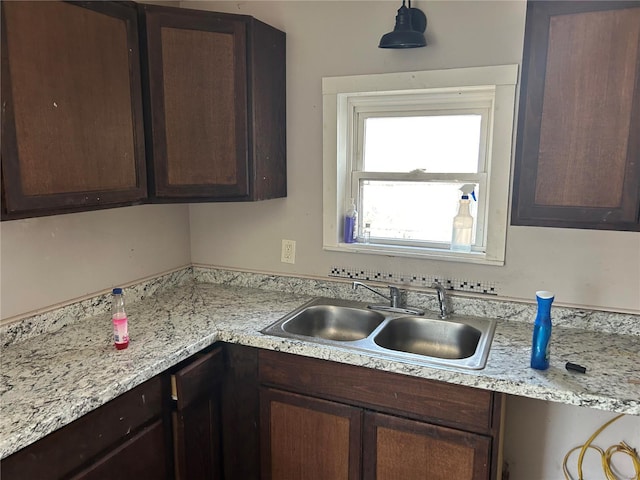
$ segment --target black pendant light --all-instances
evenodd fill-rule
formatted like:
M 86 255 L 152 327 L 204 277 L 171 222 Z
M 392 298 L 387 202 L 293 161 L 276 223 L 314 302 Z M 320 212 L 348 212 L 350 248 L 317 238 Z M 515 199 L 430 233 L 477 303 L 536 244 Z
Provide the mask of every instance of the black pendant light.
M 414 48 L 423 47 L 427 45 L 424 35 L 426 29 L 427 23 L 426 15 L 419 9 L 411 7 L 411 0 L 409 0 L 409 6 L 404 5 L 407 1 L 403 0 L 402 5 L 398 10 L 394 30 L 382 36 L 379 44 L 379 48 L 392 48 L 396 49 L 405 48 Z

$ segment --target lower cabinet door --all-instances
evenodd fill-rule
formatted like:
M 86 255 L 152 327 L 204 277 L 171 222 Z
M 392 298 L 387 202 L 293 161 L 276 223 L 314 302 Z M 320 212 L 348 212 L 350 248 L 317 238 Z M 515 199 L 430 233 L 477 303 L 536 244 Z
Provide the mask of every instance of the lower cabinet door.
M 176 480 L 196 480 L 200 479 L 217 480 L 222 479 L 222 471 L 220 455 L 219 407 L 217 398 L 209 397 L 193 403 L 184 409 L 173 412 L 174 446 L 175 476 Z
M 174 449 L 175 480 L 217 480 L 222 478 L 220 403 L 219 385 L 223 369 L 222 348 L 216 347 L 196 354 L 178 366 L 177 370 L 172 375 L 172 395 L 175 399 L 175 408 L 172 414 Z
M 364 423 L 363 466 L 365 480 L 389 480 L 393 479 L 412 480 L 488 480 L 490 475 L 491 455 L 491 440 L 484 436 L 397 417 L 366 411 Z
M 165 443 L 164 428 L 162 420 L 157 420 L 127 441 L 114 449 L 74 476 L 71 480 L 107 480 L 116 478 L 120 480 L 137 480 L 142 479 L 157 480 L 169 478 L 165 453 Z
M 263 387 L 260 391 L 262 459 L 262 480 L 355 480 L 361 478 L 361 433 L 363 410 L 355 407 Z

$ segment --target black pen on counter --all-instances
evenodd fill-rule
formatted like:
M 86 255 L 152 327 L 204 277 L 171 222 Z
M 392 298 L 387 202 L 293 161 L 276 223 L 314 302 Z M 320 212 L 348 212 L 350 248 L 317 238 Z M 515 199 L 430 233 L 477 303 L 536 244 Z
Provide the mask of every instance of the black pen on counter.
M 567 362 L 565 366 L 566 370 L 584 374 L 585 372 L 586 374 L 586 367 L 580 365 L 575 363 Z

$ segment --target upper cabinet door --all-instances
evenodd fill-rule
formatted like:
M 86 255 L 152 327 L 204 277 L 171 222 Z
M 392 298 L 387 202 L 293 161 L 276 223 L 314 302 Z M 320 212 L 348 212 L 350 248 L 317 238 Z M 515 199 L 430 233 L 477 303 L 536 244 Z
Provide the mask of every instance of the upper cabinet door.
M 2 2 L 2 142 L 3 218 L 17 218 L 135 203 L 146 198 L 145 158 L 136 7 L 132 4 L 105 2 Z
M 640 194 L 640 1 L 529 1 L 527 8 L 524 57 L 513 197 L 512 224 L 596 229 L 639 230 Z
M 150 189 L 155 201 L 254 200 L 286 195 L 286 182 L 281 190 L 261 193 L 262 183 L 271 181 L 274 176 L 285 178 L 286 164 L 284 135 L 278 132 L 285 129 L 284 108 L 284 34 L 247 16 L 226 14 L 148 5 L 140 5 L 144 13 L 146 69 L 149 91 L 147 106 L 148 147 L 153 166 L 149 176 Z M 257 58 L 253 45 L 267 43 L 262 48 L 266 53 L 270 49 L 282 54 Z M 256 154 L 262 144 L 267 146 L 264 155 Z M 255 182 L 260 173 L 264 181 Z M 256 74 L 261 75 L 254 84 L 253 79 Z

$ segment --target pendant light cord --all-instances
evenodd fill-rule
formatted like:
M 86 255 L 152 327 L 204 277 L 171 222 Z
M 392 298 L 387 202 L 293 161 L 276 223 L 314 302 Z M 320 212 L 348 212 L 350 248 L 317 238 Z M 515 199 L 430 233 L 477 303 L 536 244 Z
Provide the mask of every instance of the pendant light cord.
M 622 453 L 630 457 L 635 474 L 630 480 L 640 480 L 640 458 L 636 450 L 632 448 L 623 441 L 616 445 L 611 446 L 605 452 L 601 447 L 590 445 L 600 433 L 611 424 L 625 415 L 621 414 L 606 422 L 594 432 L 584 445 L 573 448 L 565 455 L 563 463 L 563 469 L 565 480 L 573 480 L 568 470 L 567 464 L 569 456 L 576 450 L 580 450 L 578 461 L 578 480 L 584 480 L 582 465 L 585 453 L 590 448 L 600 452 L 602 467 L 607 480 L 620 480 L 613 471 L 611 461 L 612 456 L 616 453 Z

